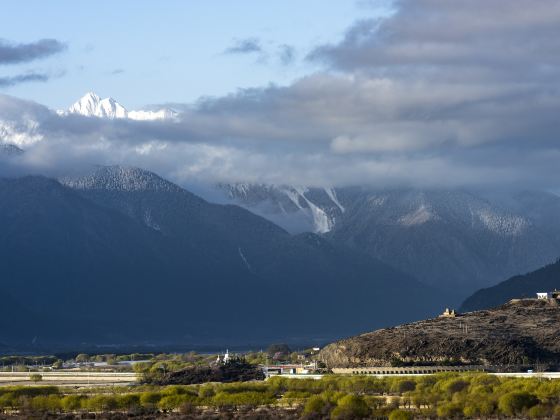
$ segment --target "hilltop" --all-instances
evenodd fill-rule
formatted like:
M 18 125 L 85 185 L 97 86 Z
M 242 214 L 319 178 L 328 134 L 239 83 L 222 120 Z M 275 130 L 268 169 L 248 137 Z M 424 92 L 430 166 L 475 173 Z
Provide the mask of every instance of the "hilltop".
M 494 309 L 466 313 L 455 317 L 440 317 L 375 331 L 339 341 L 326 346 L 320 353 L 321 359 L 330 367 L 349 367 L 453 364 L 488 365 L 515 365 L 541 363 L 560 364 L 560 306 L 556 300 L 517 299 Z
M 522 275 L 515 276 L 492 287 L 480 289 L 464 301 L 460 310 L 469 311 L 484 309 L 500 305 L 514 297 L 519 297 L 534 296 L 536 292 L 541 292 L 556 289 L 558 286 L 560 275 L 560 259 L 554 263 L 541 268 L 535 271 Z

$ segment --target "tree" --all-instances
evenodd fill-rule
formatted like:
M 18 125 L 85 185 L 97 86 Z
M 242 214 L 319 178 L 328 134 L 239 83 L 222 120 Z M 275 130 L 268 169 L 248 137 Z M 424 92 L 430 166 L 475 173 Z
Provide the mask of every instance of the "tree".
M 522 391 L 518 391 L 512 392 L 506 394 L 501 397 L 498 402 L 498 406 L 501 412 L 506 415 L 511 416 L 521 414 L 525 410 L 537 405 L 539 401 L 536 396 L 528 392 Z
M 551 412 L 551 411 L 549 407 L 544 405 L 539 404 L 532 407 L 528 410 L 528 414 L 530 418 L 546 418 L 550 416 Z
M 63 410 L 69 412 L 79 410 L 81 407 L 83 398 L 85 397 L 78 395 L 68 395 L 64 397 L 63 397 L 61 401 L 61 405 Z
M 87 354 L 78 354 L 75 359 L 76 362 L 78 363 L 82 363 L 89 362 L 89 355 Z
M 346 395 L 339 400 L 336 407 L 332 412 L 332 419 L 346 419 L 365 418 L 369 416 L 370 410 L 363 398 L 355 395 Z
M 155 407 L 163 396 L 159 393 L 155 392 L 145 392 L 141 394 L 140 398 L 140 402 L 143 407 L 150 409 Z
M 437 413 L 438 417 L 445 418 L 451 418 L 460 416 L 463 412 L 462 408 L 459 404 L 453 403 L 445 403 L 443 404 L 438 406 L 437 409 Z
M 304 407 L 304 414 L 309 415 L 324 415 L 328 414 L 328 402 L 319 395 L 314 395 L 307 399 L 307 401 Z
M 412 412 L 398 409 L 392 411 L 389 416 L 389 420 L 412 420 L 414 417 Z
M 469 382 L 465 381 L 465 380 L 458 379 L 450 382 L 446 384 L 445 389 L 449 394 L 453 394 L 464 390 L 469 387 Z
M 288 355 L 292 352 L 290 348 L 287 344 L 274 344 L 270 345 L 267 349 L 267 352 L 270 357 L 272 357 L 276 354 L 279 353 L 283 355 Z
M 406 392 L 414 391 L 416 387 L 416 383 L 414 381 L 410 380 L 402 380 L 397 383 L 396 387 L 396 391 L 400 394 L 402 394 Z

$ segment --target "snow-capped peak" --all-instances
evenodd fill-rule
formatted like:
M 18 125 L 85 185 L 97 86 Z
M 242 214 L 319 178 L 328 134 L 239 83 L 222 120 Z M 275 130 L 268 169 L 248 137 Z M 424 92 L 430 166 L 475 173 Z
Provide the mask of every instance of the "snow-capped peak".
M 78 114 L 89 117 L 110 118 L 108 119 L 121 118 L 127 118 L 127 110 L 113 98 L 109 98 L 101 99 L 98 95 L 93 92 L 88 92 L 68 109 L 68 113 L 73 114 Z
M 68 109 L 68 111 L 58 111 L 59 115 L 76 114 L 88 117 L 94 117 L 112 119 L 154 120 L 173 119 L 177 117 L 178 113 L 173 110 L 165 108 L 154 111 L 141 110 L 137 111 L 129 111 L 122 105 L 114 99 L 110 97 L 101 99 L 95 92 L 88 92 Z

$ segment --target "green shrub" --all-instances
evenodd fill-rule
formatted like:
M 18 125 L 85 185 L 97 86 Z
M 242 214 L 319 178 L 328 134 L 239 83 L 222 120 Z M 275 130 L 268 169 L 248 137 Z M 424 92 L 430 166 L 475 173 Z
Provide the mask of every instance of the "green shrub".
M 452 394 L 463 391 L 464 390 L 468 388 L 470 384 L 466 381 L 461 379 L 457 379 L 455 380 L 449 381 L 445 386 L 444 388 L 447 393 Z
M 0 395 L 0 409 L 4 410 L 17 407 L 18 405 L 18 400 L 15 394 L 10 392 Z
M 117 401 L 119 408 L 123 409 L 128 410 L 136 409 L 141 407 L 140 396 L 141 395 L 135 394 L 125 394 L 117 397 Z
M 188 402 L 185 395 L 167 395 L 162 398 L 158 403 L 159 408 L 165 411 L 173 410 L 178 408 L 185 403 Z
M 540 404 L 539 404 L 530 408 L 527 413 L 530 418 L 545 418 L 550 416 L 552 410 L 547 406 Z
M 200 386 L 198 392 L 198 396 L 201 398 L 207 398 L 212 397 L 215 395 L 215 391 L 213 386 L 209 384 L 205 384 L 205 385 Z
M 153 408 L 154 406 L 158 404 L 162 397 L 161 393 L 155 392 L 145 392 L 140 395 L 140 404 L 144 407 L 149 408 Z
M 454 403 L 443 403 L 437 407 L 437 413 L 438 417 L 443 418 L 448 418 L 459 417 L 463 415 L 463 410 L 460 404 Z
M 113 396 L 103 395 L 96 395 L 92 397 L 84 400 L 84 408 L 96 412 L 101 412 L 114 411 L 119 407 L 117 399 Z
M 251 392 L 230 393 L 218 392 L 211 400 L 212 405 L 220 407 L 228 407 L 249 406 L 253 407 L 275 403 L 275 399 L 263 393 L 251 391 Z
M 309 415 L 319 415 L 323 416 L 328 414 L 330 404 L 325 399 L 318 395 L 314 395 L 307 399 L 303 410 L 304 414 Z
M 502 413 L 508 416 L 512 416 L 520 414 L 524 411 L 540 403 L 536 396 L 528 392 L 522 391 L 514 391 L 516 392 L 511 392 L 504 395 L 499 399 L 498 406 Z
M 337 405 L 332 412 L 331 417 L 334 419 L 359 418 L 365 418 L 369 416 L 370 410 L 363 398 L 355 395 L 347 395 L 338 400 Z
M 389 420 L 411 420 L 415 417 L 414 416 L 412 412 L 398 409 L 392 411 L 389 416 Z
M 57 395 L 50 395 L 48 396 L 38 396 L 34 397 L 31 401 L 31 408 L 36 411 L 57 412 L 61 410 L 62 406 L 60 397 Z
M 395 384 L 395 391 L 401 394 L 408 392 L 414 391 L 416 388 L 416 382 L 412 380 L 401 380 Z
M 83 401 L 86 397 L 79 395 L 67 395 L 61 399 L 61 405 L 63 410 L 69 412 L 70 412 L 78 410 L 82 407 Z

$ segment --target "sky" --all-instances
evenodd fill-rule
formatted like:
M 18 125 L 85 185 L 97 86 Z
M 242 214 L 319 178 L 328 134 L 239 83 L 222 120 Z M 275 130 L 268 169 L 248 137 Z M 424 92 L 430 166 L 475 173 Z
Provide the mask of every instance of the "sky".
M 97 164 L 140 166 L 186 186 L 189 182 L 249 182 L 319 186 L 359 185 L 440 187 L 497 186 L 559 190 L 560 171 L 560 3 L 556 0 L 489 0 L 301 1 L 209 1 L 201 2 L 6 2 L 2 8 L 3 22 L 0 49 L 0 142 L 17 144 L 25 153 L 2 160 L 0 171 L 18 170 L 56 175 Z M 182 111 L 177 119 L 157 122 L 100 119 L 56 114 L 53 109 L 64 108 L 88 90 L 115 98 L 130 110 L 148 104 L 171 104 Z
M 348 0 L 292 0 L 278 1 L 244 0 L 229 1 L 225 0 L 168 0 L 159 2 L 140 0 L 80 2 L 67 0 L 48 2 L 41 0 L 3 1 L 1 38 L 12 43 L 31 43 L 41 39 L 55 39 L 65 44 L 65 50 L 44 59 L 0 68 L 0 77 L 32 71 L 50 76 L 49 83 L 20 83 L 1 92 L 41 103 L 57 109 L 66 108 L 88 91 L 94 91 L 103 97 L 112 96 L 131 110 L 149 104 L 169 102 L 190 103 L 202 96 L 219 96 L 244 88 L 266 85 L 270 83 L 286 84 L 318 67 L 300 60 L 316 45 L 341 39 L 347 27 L 359 18 L 389 15 L 392 5 L 385 0 L 372 3 Z

